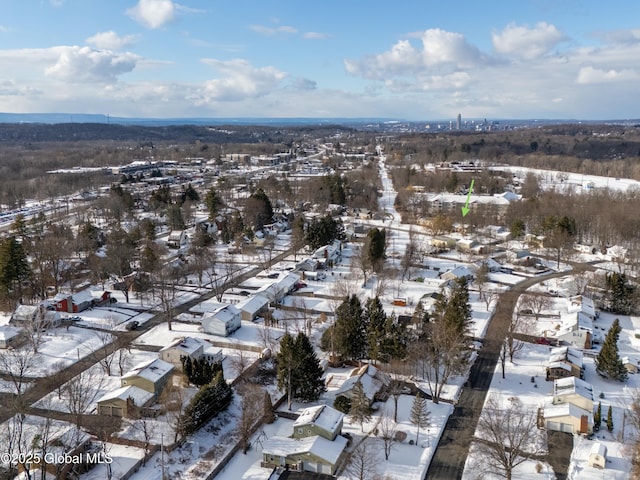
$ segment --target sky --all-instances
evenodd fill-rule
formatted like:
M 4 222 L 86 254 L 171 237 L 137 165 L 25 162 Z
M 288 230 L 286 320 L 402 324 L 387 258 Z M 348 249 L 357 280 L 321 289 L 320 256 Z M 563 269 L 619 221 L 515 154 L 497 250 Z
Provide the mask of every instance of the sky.
M 455 118 L 524 119 L 532 118 L 598 120 L 640 118 L 640 2 L 621 0 L 487 0 L 483 1 L 381 0 L 234 0 L 0 0 L 0 113 L 89 113 L 138 118 L 227 117 L 376 117 L 413 120 L 447 120 Z

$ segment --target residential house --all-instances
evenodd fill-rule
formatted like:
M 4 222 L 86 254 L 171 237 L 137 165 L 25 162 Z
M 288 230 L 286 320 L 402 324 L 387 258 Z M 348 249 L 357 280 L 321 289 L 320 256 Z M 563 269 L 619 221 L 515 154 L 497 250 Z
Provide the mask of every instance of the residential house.
M 47 328 L 60 326 L 61 320 L 61 316 L 59 312 L 48 310 L 44 304 L 36 305 L 24 305 L 20 304 L 13 313 L 9 323 L 14 326 L 29 328 L 35 324 L 39 324 L 39 328 Z
M 592 385 L 579 378 L 573 377 L 566 377 L 554 381 L 554 386 L 552 404 L 559 404 L 570 403 L 579 407 L 589 412 L 593 412 L 594 402 L 594 397 Z
M 204 358 L 211 363 L 222 362 L 223 358 L 222 350 L 218 348 L 214 347 L 204 340 L 198 338 L 188 337 L 183 337 L 176 340 L 170 344 L 162 348 L 159 352 L 159 358 L 164 361 L 173 364 L 178 370 L 182 371 L 182 359 L 187 357 L 193 360 L 199 360 Z
M 20 344 L 25 338 L 24 331 L 18 328 L 10 326 L 0 326 L 0 349 L 14 348 Z
M 304 409 L 296 420 L 293 425 L 293 438 L 303 438 L 318 435 L 331 441 L 335 440 L 337 436 L 341 434 L 345 415 L 334 408 L 324 405 L 320 405 Z
M 461 239 L 456 242 L 456 248 L 461 251 L 464 252 L 471 252 L 473 248 L 479 245 L 476 239 Z
M 185 245 L 186 245 L 187 239 L 188 238 L 186 232 L 182 230 L 172 230 L 169 235 L 166 244 L 168 248 L 173 249 L 178 249 Z
M 366 365 L 354 370 L 349 378 L 341 385 L 339 389 L 335 392 L 336 396 L 342 395 L 351 398 L 353 394 L 353 389 L 356 383 L 360 382 L 363 388 L 365 394 L 372 404 L 376 395 L 382 388 L 390 383 L 390 377 L 386 373 L 381 371 L 372 365 Z
M 568 346 L 552 348 L 546 369 L 546 381 L 554 380 L 571 376 L 583 379 L 584 375 L 584 370 L 583 355 L 581 351 Z
M 331 266 L 339 262 L 342 256 L 341 246 L 339 241 L 334 242 L 334 243 L 320 247 L 313 253 L 312 258 L 316 259 L 323 264 L 326 264 L 327 266 Z
M 87 288 L 74 294 L 57 293 L 50 301 L 54 309 L 59 312 L 75 313 L 79 313 L 93 307 L 107 304 L 113 301 L 111 297 L 111 292 L 103 290 L 98 290 L 94 291 Z
M 547 402 L 544 406 L 544 424 L 547 430 L 564 432 L 575 434 L 589 434 L 593 432 L 593 415 L 592 411 L 588 411 L 581 408 L 576 405 L 569 403 L 554 404 Z
M 593 320 L 587 313 L 581 312 L 568 314 L 562 317 L 562 325 L 555 335 L 558 340 L 569 344 L 581 349 L 590 349 L 592 345 L 593 335 Z
M 432 237 L 430 244 L 432 246 L 441 249 L 451 249 L 455 248 L 457 240 L 451 237 L 439 235 Z
M 459 279 L 464 278 L 471 282 L 474 276 L 473 272 L 465 267 L 461 266 L 458 266 L 453 269 L 443 273 L 440 276 L 440 278 L 447 281 L 451 281 Z
M 331 441 L 319 435 L 298 439 L 278 436 L 274 436 L 266 440 L 263 445 L 261 466 L 269 468 L 281 468 L 296 471 L 305 471 L 323 473 L 329 475 L 335 475 L 345 451 L 348 442 L 346 438 L 338 435 L 335 440 Z
M 561 431 L 560 432 L 589 434 L 593 432 L 593 420 L 594 402 L 593 387 L 588 383 L 578 378 L 572 376 L 555 380 L 553 394 L 544 405 L 544 424 L 548 430 Z
M 233 305 L 224 305 L 213 312 L 202 317 L 201 321 L 204 332 L 214 335 L 227 337 L 241 327 L 241 311 Z
M 262 295 L 254 295 L 246 298 L 235 305 L 241 312 L 241 320 L 246 321 L 255 321 L 258 317 L 267 312 L 268 309 L 269 299 Z
M 154 359 L 138 365 L 121 377 L 121 387 L 131 386 L 135 386 L 153 394 L 158 397 L 168 382 L 174 369 L 174 365 L 160 359 Z
M 130 418 L 135 417 L 141 408 L 147 407 L 153 404 L 156 398 L 154 393 L 133 385 L 128 385 L 117 389 L 107 393 L 97 400 L 97 413 L 101 415 Z

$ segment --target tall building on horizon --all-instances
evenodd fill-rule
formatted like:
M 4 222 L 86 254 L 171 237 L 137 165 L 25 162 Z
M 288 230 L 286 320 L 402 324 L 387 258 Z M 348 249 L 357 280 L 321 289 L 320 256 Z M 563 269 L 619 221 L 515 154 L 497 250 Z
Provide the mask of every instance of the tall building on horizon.
M 460 112 L 457 116 L 456 126 L 456 130 L 461 130 L 461 116 Z

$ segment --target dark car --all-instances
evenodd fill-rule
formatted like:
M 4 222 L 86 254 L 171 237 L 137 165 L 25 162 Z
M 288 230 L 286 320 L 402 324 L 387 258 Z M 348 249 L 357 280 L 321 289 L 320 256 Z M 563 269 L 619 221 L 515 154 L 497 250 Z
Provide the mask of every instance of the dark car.
M 134 320 L 127 323 L 127 324 L 125 328 L 130 331 L 136 330 L 139 326 L 139 322 Z

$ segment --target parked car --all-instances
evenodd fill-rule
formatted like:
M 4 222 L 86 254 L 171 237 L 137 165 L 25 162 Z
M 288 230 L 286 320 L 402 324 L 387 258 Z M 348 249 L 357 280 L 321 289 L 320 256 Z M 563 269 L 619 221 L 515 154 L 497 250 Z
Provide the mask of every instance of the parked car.
M 125 328 L 130 331 L 136 330 L 139 326 L 139 322 L 135 320 L 134 320 L 127 323 Z

